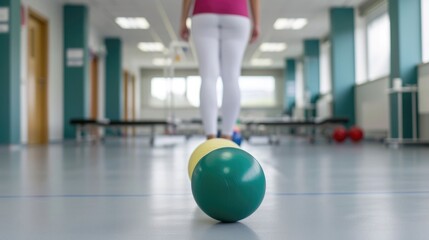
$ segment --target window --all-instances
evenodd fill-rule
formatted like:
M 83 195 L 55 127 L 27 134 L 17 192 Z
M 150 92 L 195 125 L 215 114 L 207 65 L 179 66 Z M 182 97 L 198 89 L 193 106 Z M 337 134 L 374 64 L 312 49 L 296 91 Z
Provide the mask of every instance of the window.
M 168 79 L 156 77 L 151 79 L 151 97 L 149 102 L 150 106 L 160 108 L 168 106 L 170 100 L 173 102 L 175 107 L 199 107 L 200 103 L 200 96 L 201 78 L 198 76 L 191 76 L 184 78 L 178 78 Z M 270 76 L 242 76 L 239 80 L 241 91 L 241 102 L 243 107 L 276 107 L 276 82 L 274 77 Z M 222 89 L 223 91 L 222 81 L 219 80 L 217 84 L 218 102 L 218 106 L 221 106 L 222 98 Z
M 200 105 L 200 96 L 201 78 L 198 76 L 191 76 L 187 77 L 187 79 L 188 84 L 187 85 L 187 98 L 189 102 L 190 105 L 194 107 L 199 107 Z M 219 79 L 217 82 L 217 96 L 218 106 L 221 106 L 222 98 L 222 91 L 223 87 L 221 82 Z
M 320 64 L 321 68 L 320 87 L 320 93 L 322 94 L 326 94 L 331 92 L 331 85 L 332 87 L 331 81 L 332 83 L 331 76 L 331 46 L 330 42 L 325 42 L 327 43 L 322 43 L 321 48 L 321 53 Z
M 302 62 L 297 62 L 296 71 L 296 93 L 295 97 L 296 107 L 300 108 L 305 106 L 305 92 L 304 73 L 304 67 Z
M 275 81 L 274 77 L 268 76 L 246 76 L 240 77 L 241 99 L 243 107 L 274 107 L 276 104 L 276 100 Z
M 423 61 L 424 63 L 429 62 L 429 0 L 422 0 L 422 45 L 423 55 L 422 53 Z
M 367 68 L 367 56 L 366 45 L 367 41 L 366 34 L 366 18 L 356 14 L 355 19 L 355 65 L 355 74 L 356 84 L 361 84 L 365 83 L 368 79 Z
M 156 107 L 163 107 L 167 105 L 170 100 L 174 101 L 175 106 L 187 106 L 187 99 L 185 99 L 186 87 L 186 82 L 185 78 L 175 78 L 171 79 L 163 78 L 153 78 L 151 81 L 151 92 L 150 105 Z
M 367 53 L 368 75 L 368 80 L 375 80 L 382 77 L 388 76 L 390 73 L 390 44 L 391 46 L 390 37 L 390 21 L 388 13 L 384 11 L 384 13 L 372 19 L 368 18 L 369 20 L 367 26 Z

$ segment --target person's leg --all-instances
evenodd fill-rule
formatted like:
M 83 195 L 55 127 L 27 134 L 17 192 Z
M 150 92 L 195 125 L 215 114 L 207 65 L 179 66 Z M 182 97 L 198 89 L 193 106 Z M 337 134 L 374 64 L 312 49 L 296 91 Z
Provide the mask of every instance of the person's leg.
M 220 74 L 223 82 L 223 92 L 222 115 L 222 137 L 230 139 L 232 135 L 234 126 L 238 118 L 240 110 L 240 101 L 241 97 L 239 85 L 239 79 L 241 72 L 241 67 L 244 54 L 249 40 L 250 32 L 250 20 L 246 17 L 226 15 L 221 17 L 221 36 L 220 34 L 221 42 L 221 57 L 220 55 L 221 62 L 220 64 L 221 70 Z
M 214 14 L 201 14 L 193 17 L 191 35 L 195 45 L 196 54 L 198 59 L 200 76 L 202 80 L 200 94 L 200 110 L 205 133 L 209 139 L 216 137 L 217 133 L 218 105 L 217 107 L 217 92 L 216 85 L 219 74 L 219 17 Z

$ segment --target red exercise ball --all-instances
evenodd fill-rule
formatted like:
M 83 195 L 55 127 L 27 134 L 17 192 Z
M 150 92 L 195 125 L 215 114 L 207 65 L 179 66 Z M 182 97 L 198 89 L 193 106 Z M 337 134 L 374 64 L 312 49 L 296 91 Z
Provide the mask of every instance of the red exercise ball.
M 347 137 L 347 130 L 343 127 L 339 127 L 334 129 L 333 136 L 332 136 L 335 141 L 339 143 L 341 143 L 345 141 Z
M 359 142 L 363 139 L 364 135 L 363 130 L 361 128 L 357 127 L 353 127 L 349 130 L 348 134 L 350 138 L 353 142 Z

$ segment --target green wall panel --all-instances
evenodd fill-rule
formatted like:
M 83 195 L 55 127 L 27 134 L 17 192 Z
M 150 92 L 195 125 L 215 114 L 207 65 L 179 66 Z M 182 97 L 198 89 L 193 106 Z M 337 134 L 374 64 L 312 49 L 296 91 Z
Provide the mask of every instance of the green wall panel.
M 75 138 L 75 129 L 69 123 L 71 119 L 78 118 L 84 118 L 88 117 L 89 99 L 88 93 L 89 83 L 89 69 L 88 62 L 89 54 L 88 43 L 89 39 L 88 35 L 89 23 L 89 11 L 87 7 L 82 5 L 64 5 L 64 17 L 63 22 L 64 30 L 64 139 Z
M 421 24 L 421 0 L 389 0 L 389 12 L 391 24 L 391 87 L 395 78 L 401 78 L 404 86 L 411 85 L 416 85 L 418 81 L 418 66 L 422 61 L 422 49 L 421 45 L 422 41 Z M 412 100 L 411 95 L 407 94 L 402 99 L 402 109 L 404 110 L 402 114 L 402 137 L 407 139 L 412 138 L 413 128 L 412 121 L 413 117 L 412 108 Z M 391 115 L 390 119 L 391 133 L 391 138 L 396 138 L 400 137 L 398 116 L 397 111 L 399 103 L 395 94 L 390 97 L 390 109 Z M 418 121 L 416 125 L 418 129 Z
M 286 114 L 291 115 L 292 115 L 295 105 L 296 87 L 296 59 L 286 59 L 285 62 L 285 91 L 284 106 L 286 107 L 285 112 Z
M 0 144 L 20 144 L 20 63 L 21 21 L 20 12 L 21 0 L 0 0 L 0 7 L 8 8 L 9 12 L 9 20 L 6 22 L 0 22 L 0 24 L 8 24 L 9 31 L 4 33 L 0 33 Z
M 355 25 L 354 21 L 355 17 L 353 8 L 332 8 L 330 11 L 331 39 L 331 61 L 332 79 L 333 109 L 333 113 L 334 117 L 347 117 L 350 121 L 349 125 L 355 125 Z
M 305 88 L 307 93 L 308 91 L 311 95 L 311 103 L 315 103 L 320 93 L 320 40 L 316 39 L 310 39 L 304 41 L 304 66 Z
M 107 52 L 105 63 L 106 64 L 105 71 L 105 76 L 106 80 L 105 85 L 105 110 L 106 118 L 113 120 L 117 120 L 121 119 L 122 113 L 122 73 L 122 43 L 120 39 L 116 38 L 109 38 L 105 40 L 105 44 Z

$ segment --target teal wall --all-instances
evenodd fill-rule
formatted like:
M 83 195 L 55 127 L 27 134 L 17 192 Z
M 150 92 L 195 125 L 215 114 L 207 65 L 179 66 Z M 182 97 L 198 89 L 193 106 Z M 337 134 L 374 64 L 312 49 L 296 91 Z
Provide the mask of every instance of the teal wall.
M 286 114 L 291 115 L 292 115 L 294 107 L 295 107 L 296 77 L 296 59 L 286 59 L 285 62 L 285 91 L 284 106 L 286 107 L 285 112 Z
M 106 64 L 105 71 L 105 75 L 106 79 L 105 84 L 105 110 L 106 118 L 113 120 L 117 120 L 121 119 L 122 113 L 122 76 L 122 43 L 120 39 L 116 38 L 109 38 L 105 40 L 105 44 L 107 52 L 105 63 Z
M 355 125 L 355 37 L 354 8 L 331 8 L 330 13 L 331 39 L 331 61 L 332 79 L 333 109 L 333 113 L 334 117 L 347 117 L 350 121 L 349 125 Z
M 421 31 L 421 0 L 389 0 L 389 10 L 391 25 L 391 86 L 395 78 L 401 78 L 404 86 L 409 85 L 416 85 L 418 78 L 418 65 L 422 62 Z M 412 100 L 409 95 L 405 95 L 402 101 L 403 109 L 403 131 L 402 133 L 404 138 L 412 138 Z M 390 116 L 391 136 L 395 138 L 399 137 L 398 126 L 398 120 L 397 113 L 398 103 L 396 95 L 390 95 Z
M 307 98 L 307 93 L 310 93 L 310 102 L 315 105 L 320 95 L 320 39 L 309 39 L 304 41 L 304 68 L 305 90 L 305 95 Z M 314 105 L 314 109 L 306 109 L 305 114 L 305 119 L 312 119 L 317 116 L 317 111 Z
M 88 116 L 89 100 L 89 73 L 88 58 L 89 54 L 88 43 L 89 39 L 88 35 L 89 17 L 89 11 L 87 7 L 82 5 L 64 5 L 64 17 L 63 21 L 64 31 L 64 109 L 64 139 L 75 138 L 75 130 L 69 123 L 72 118 L 85 118 Z M 83 58 L 78 66 L 72 66 L 70 60 L 67 56 L 70 49 L 80 49 L 83 53 Z
M 310 39 L 304 41 L 304 70 L 305 86 L 306 92 L 309 91 L 311 95 L 311 103 L 315 103 L 320 93 L 320 40 L 316 39 Z
M 0 144 L 20 144 L 20 54 L 21 28 L 20 7 L 21 5 L 20 0 L 0 0 L 0 7 L 5 7 L 9 8 L 9 22 L 0 22 L 0 24 L 8 24 L 9 28 L 9 32 L 5 33 L 0 33 Z

